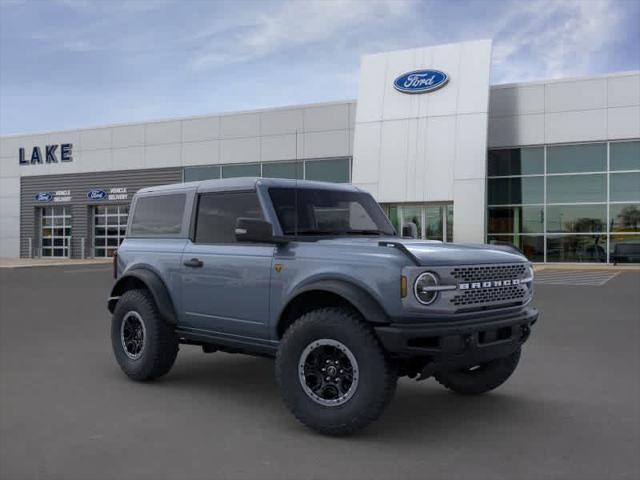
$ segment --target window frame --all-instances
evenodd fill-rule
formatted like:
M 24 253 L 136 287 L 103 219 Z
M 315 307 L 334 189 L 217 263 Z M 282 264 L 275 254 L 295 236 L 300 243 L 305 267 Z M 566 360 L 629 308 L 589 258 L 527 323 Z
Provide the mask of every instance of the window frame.
M 260 209 L 262 213 L 262 219 L 271 223 L 265 210 L 263 202 L 257 189 L 241 189 L 237 190 L 228 190 L 210 191 L 198 192 L 195 197 L 194 202 L 189 229 L 189 240 L 195 245 L 235 246 L 250 245 L 264 245 L 263 243 L 251 242 L 239 242 L 235 241 L 231 242 L 208 242 L 196 241 L 200 205 L 203 196 L 216 196 L 242 194 L 253 194 L 256 198 Z

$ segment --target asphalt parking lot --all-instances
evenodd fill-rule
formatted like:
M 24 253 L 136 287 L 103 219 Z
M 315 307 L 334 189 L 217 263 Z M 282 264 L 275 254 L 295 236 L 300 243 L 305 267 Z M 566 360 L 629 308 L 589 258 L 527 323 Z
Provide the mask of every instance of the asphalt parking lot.
M 581 479 L 640 478 L 640 272 L 622 272 L 601 286 L 537 285 L 537 302 L 542 315 L 525 350 L 518 370 L 508 383 L 495 392 L 476 398 L 459 397 L 442 389 L 432 380 L 418 382 L 402 379 L 396 397 L 381 420 L 356 436 L 336 439 L 319 436 L 298 424 L 279 400 L 270 360 L 239 355 L 204 354 L 196 347 L 182 347 L 175 366 L 169 375 L 157 383 L 137 384 L 126 379 L 112 357 L 109 336 L 109 315 L 104 306 L 111 282 L 109 266 L 82 266 L 0 269 L 0 478 L 5 479 L 173 479 L 177 478 L 362 479 L 529 479 L 552 478 Z

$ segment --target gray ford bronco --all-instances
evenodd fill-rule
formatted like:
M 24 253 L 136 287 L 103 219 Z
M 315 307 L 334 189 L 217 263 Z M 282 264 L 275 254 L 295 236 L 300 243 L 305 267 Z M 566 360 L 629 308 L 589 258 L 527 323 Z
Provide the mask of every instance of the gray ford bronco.
M 351 433 L 377 419 L 392 398 L 399 375 L 422 380 L 431 377 L 450 390 L 462 394 L 480 394 L 496 388 L 513 374 L 538 313 L 532 305 L 533 269 L 523 254 L 510 246 L 469 246 L 400 238 L 373 196 L 353 186 L 297 180 L 233 178 L 171 185 L 142 189 L 134 197 L 126 237 L 113 261 L 116 280 L 107 303 L 112 316 L 111 340 L 116 359 L 125 374 L 136 381 L 148 381 L 169 373 L 181 344 L 201 346 L 204 352 L 236 352 L 275 357 L 276 379 L 285 404 L 302 423 L 322 433 L 338 435 Z

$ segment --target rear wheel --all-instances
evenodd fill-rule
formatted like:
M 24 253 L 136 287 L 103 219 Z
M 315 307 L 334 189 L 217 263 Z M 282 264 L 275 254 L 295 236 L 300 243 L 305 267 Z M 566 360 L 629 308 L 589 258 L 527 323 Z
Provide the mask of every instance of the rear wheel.
M 385 357 L 383 351 L 369 327 L 363 323 L 357 313 L 343 308 L 324 308 L 304 314 L 284 334 L 276 360 L 276 376 L 284 402 L 298 420 L 307 426 L 322 433 L 334 435 L 348 434 L 364 427 L 379 417 L 392 397 L 396 387 L 397 375 Z
M 140 381 L 152 380 L 168 373 L 176 359 L 178 348 L 178 340 L 173 329 L 160 317 L 153 299 L 146 290 L 129 290 L 122 295 L 117 304 L 112 317 L 111 337 L 114 354 L 119 365 L 126 375 L 135 380 Z
M 441 372 L 434 375 L 435 379 L 441 384 L 447 388 L 457 393 L 467 395 L 472 395 L 485 393 L 498 387 L 508 380 L 515 370 L 519 362 L 521 351 L 519 347 L 516 351 L 509 355 L 495 360 L 467 368 L 449 371 Z

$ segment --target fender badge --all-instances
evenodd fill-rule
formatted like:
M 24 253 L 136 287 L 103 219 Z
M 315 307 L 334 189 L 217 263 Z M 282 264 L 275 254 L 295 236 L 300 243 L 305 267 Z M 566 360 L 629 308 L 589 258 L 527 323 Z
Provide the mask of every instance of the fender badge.
M 283 267 L 283 265 L 279 263 L 276 263 L 274 266 L 276 272 L 280 273 Z

